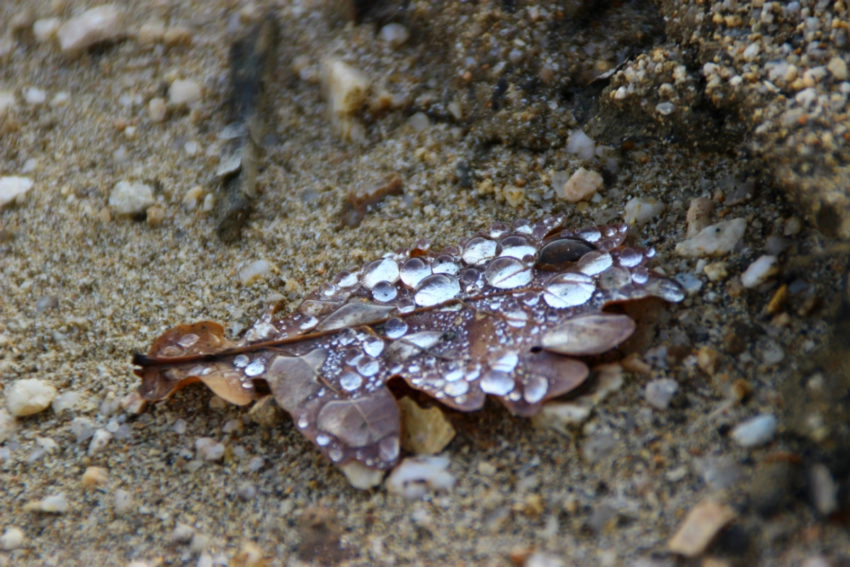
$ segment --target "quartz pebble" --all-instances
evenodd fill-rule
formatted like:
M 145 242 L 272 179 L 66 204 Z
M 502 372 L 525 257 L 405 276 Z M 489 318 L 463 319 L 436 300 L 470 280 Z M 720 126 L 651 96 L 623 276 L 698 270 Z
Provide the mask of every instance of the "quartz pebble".
M 381 28 L 378 35 L 380 39 L 394 49 L 398 48 L 408 41 L 410 33 L 404 25 L 397 23 L 389 23 Z
M 771 255 L 762 255 L 749 266 L 741 276 L 742 285 L 746 288 L 754 288 L 766 282 L 774 275 L 778 272 L 778 257 Z
M 272 265 L 269 261 L 262 259 L 252 262 L 239 270 L 238 278 L 242 285 L 249 285 L 266 278 L 272 273 Z
M 838 510 L 839 505 L 838 500 L 839 487 L 828 468 L 823 463 L 817 463 L 810 468 L 808 476 L 812 503 L 820 515 L 827 516 Z
M 171 84 L 168 90 L 168 100 L 170 105 L 176 107 L 192 106 L 198 103 L 202 98 L 202 90 L 200 84 L 193 80 L 189 79 L 178 79 Z
M 52 402 L 51 406 L 54 412 L 58 414 L 66 410 L 70 410 L 75 408 L 81 399 L 81 393 L 73 391 L 67 391 L 69 392 L 64 392 L 56 396 Z
M 196 451 L 199 458 L 205 461 L 218 461 L 222 459 L 225 452 L 225 445 L 209 437 L 201 437 L 196 439 L 195 444 Z
M 455 431 L 451 424 L 440 409 L 436 406 L 426 409 L 420 407 L 408 397 L 403 397 L 398 403 L 402 418 L 402 429 L 404 433 L 402 439 L 402 448 L 415 454 L 436 454 L 443 450 L 455 436 Z
M 603 178 L 598 172 L 581 167 L 572 175 L 562 187 L 556 188 L 559 197 L 565 201 L 573 203 L 581 201 L 594 195 L 603 185 Z
M 10 91 L 6 90 L 0 90 L 0 118 L 6 114 L 15 107 L 16 103 L 16 98 L 14 93 Z M 2 206 L 2 201 L 0 201 L 0 206 Z
M 27 177 L 15 176 L 5 176 L 0 178 L 0 209 L 17 200 L 31 189 L 33 185 L 33 181 Z M 0 101 L 0 107 L 2 107 L 2 101 Z M 2 115 L 2 109 L 0 109 L 0 115 Z
M 0 550 L 9 551 L 23 547 L 25 540 L 25 535 L 22 529 L 15 526 L 7 526 L 0 538 Z
M 94 423 L 91 419 L 84 417 L 77 417 L 72 420 L 70 426 L 71 433 L 74 435 L 78 444 L 85 442 L 93 436 L 94 432 Z
M 87 467 L 82 477 L 81 483 L 84 488 L 96 488 L 101 487 L 107 484 L 109 476 L 107 468 L 101 467 L 93 466 L 91 467 Z
M 114 435 L 105 429 L 97 429 L 93 434 L 88 448 L 87 453 L 90 456 L 94 455 L 102 451 L 109 443 Z
M 624 219 L 627 224 L 641 226 L 653 220 L 663 213 L 665 207 L 664 203 L 656 199 L 635 197 L 631 199 L 626 203 L 624 211 Z
M 61 25 L 61 20 L 58 18 L 52 17 L 54 18 L 45 18 L 34 21 L 32 29 L 34 36 L 37 42 L 42 43 L 54 40 Z
M 167 112 L 167 107 L 165 99 L 158 97 L 154 97 L 149 101 L 147 109 L 150 120 L 156 123 L 162 122 L 165 120 Z
M 22 89 L 22 94 L 25 102 L 32 106 L 37 106 L 45 103 L 47 99 L 47 92 L 44 90 L 37 87 L 30 87 L 32 86 Z
M 730 435 L 735 442 L 739 445 L 746 448 L 759 446 L 770 442 L 776 434 L 777 428 L 777 418 L 772 414 L 760 414 L 740 423 L 731 431 Z
M 588 161 L 594 158 L 596 151 L 595 143 L 583 130 L 577 129 L 569 132 L 566 147 L 566 151 L 571 154 L 577 155 L 582 160 Z
M 195 533 L 195 531 L 193 527 L 189 525 L 181 523 L 177 523 L 171 534 L 170 539 L 171 543 L 187 543 L 191 541 Z
M 115 186 L 110 194 L 108 203 L 113 212 L 120 215 L 139 215 L 145 213 L 146 209 L 155 203 L 152 188 L 146 184 L 123 181 L 119 181 Z
M 676 251 L 679 255 L 688 257 L 717 256 L 729 253 L 735 248 L 743 237 L 748 222 L 742 218 L 737 218 L 705 227 L 695 236 L 677 244 Z
M 0 409 L 0 444 L 11 438 L 14 433 L 16 423 L 14 418 L 10 413 L 5 410 Z
M 691 200 L 689 206 L 686 216 L 687 228 L 687 236 L 690 237 L 696 236 L 700 231 L 710 224 L 710 219 L 714 212 L 715 203 L 710 199 L 705 197 L 699 197 Z
M 380 485 L 384 477 L 384 471 L 369 468 L 356 461 L 352 461 L 340 467 L 340 469 L 346 477 L 352 487 L 361 490 L 366 490 L 374 487 Z
M 734 510 L 727 505 L 721 504 L 711 500 L 707 500 L 699 503 L 690 511 L 678 530 L 668 543 L 669 551 L 689 557 L 694 557 L 702 553 L 711 542 L 718 532 L 736 517 Z
M 123 14 L 116 5 L 108 4 L 90 9 L 78 16 L 67 21 L 58 28 L 57 33 L 61 51 L 65 53 L 76 53 L 98 43 L 116 39 L 124 35 L 124 21 Z
M 113 498 L 113 507 L 116 515 L 121 516 L 126 514 L 133 510 L 134 504 L 132 496 L 129 492 L 123 489 L 119 489 L 115 491 Z
M 433 492 L 448 491 L 454 486 L 455 477 L 447 471 L 449 463 L 448 457 L 442 456 L 419 456 L 405 459 L 389 476 L 386 481 L 387 489 L 391 492 L 399 494 L 408 499 L 420 499 Z
M 6 389 L 6 404 L 9 411 L 13 416 L 28 416 L 41 412 L 49 406 L 57 394 L 55 387 L 48 383 L 39 379 L 24 379 L 13 381 Z
M 48 496 L 40 500 L 28 502 L 24 506 L 24 510 L 30 512 L 35 512 L 59 514 L 66 513 L 70 507 L 67 499 L 64 493 L 57 494 Z
M 672 399 L 678 390 L 678 383 L 672 379 L 655 379 L 646 384 L 645 393 L 645 397 L 648 404 L 657 409 L 662 410 L 667 410 Z
M 325 58 L 321 64 L 321 79 L 324 95 L 328 102 L 329 113 L 334 126 L 344 140 L 357 140 L 363 138 L 363 125 L 355 118 L 355 114 L 366 104 L 371 90 L 371 83 L 368 77 L 360 70 L 336 58 Z

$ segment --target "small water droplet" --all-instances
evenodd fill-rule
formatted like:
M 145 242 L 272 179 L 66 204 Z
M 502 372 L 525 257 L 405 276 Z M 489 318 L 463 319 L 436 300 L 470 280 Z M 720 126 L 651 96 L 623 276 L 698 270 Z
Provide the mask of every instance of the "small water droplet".
M 297 425 L 300 429 L 304 429 L 308 427 L 309 426 L 309 422 L 306 416 L 302 416 L 298 418 Z
M 180 337 L 177 342 L 180 346 L 184 348 L 188 348 L 194 345 L 199 339 L 199 335 L 191 333 Z
M 463 371 L 459 369 L 455 369 L 446 373 L 444 377 L 447 382 L 453 382 L 462 379 L 464 375 Z
M 685 298 L 686 294 L 684 288 L 678 283 L 673 280 L 665 278 L 654 278 L 648 282 L 645 287 L 648 292 L 655 296 L 670 302 L 680 302 Z
M 371 357 L 362 357 L 356 364 L 357 371 L 364 377 L 371 377 L 378 373 L 380 369 L 380 365 L 379 361 Z
M 513 372 L 518 364 L 518 355 L 515 353 L 507 353 L 495 361 L 492 366 L 492 369 L 508 373 Z
M 599 274 L 613 265 L 613 260 L 610 253 L 596 250 L 587 253 L 579 260 L 576 266 L 582 273 L 591 276 Z
M 443 391 L 449 396 L 454 397 L 466 394 L 469 389 L 469 385 L 467 382 L 460 380 L 462 381 L 449 382 L 443 387 Z
M 331 460 L 335 462 L 341 461 L 344 455 L 341 449 L 337 447 L 333 447 L 328 451 L 328 455 Z
M 391 339 L 396 339 L 400 338 L 406 334 L 408 329 L 408 326 L 406 322 L 398 318 L 394 318 L 387 321 L 384 326 L 384 330 L 387 337 Z
M 431 274 L 431 269 L 429 265 L 424 262 L 421 258 L 409 258 L 402 266 L 400 270 L 400 279 L 405 285 L 411 288 L 416 288 L 422 280 Z
M 335 295 L 336 294 L 338 290 L 337 286 L 330 284 L 323 289 L 322 294 L 327 297 L 331 297 Z
M 619 290 L 627 285 L 631 284 L 631 273 L 626 269 L 621 267 L 613 266 L 597 276 L 597 284 L 601 289 L 610 290 Z
M 248 365 L 250 361 L 249 357 L 243 354 L 235 356 L 233 360 L 233 365 L 238 368 L 243 368 Z
M 337 339 L 340 345 L 346 346 L 352 344 L 356 339 L 356 333 L 351 329 L 342 329 L 337 335 Z
M 498 238 L 504 234 L 507 230 L 507 226 L 503 223 L 495 223 L 491 225 L 489 230 L 489 234 L 491 238 Z
M 445 274 L 435 274 L 424 279 L 414 297 L 416 304 L 425 307 L 437 305 L 448 301 L 456 297 L 460 292 L 460 284 L 456 278 Z
M 512 391 L 515 385 L 514 381 L 510 374 L 497 370 L 489 370 L 481 379 L 480 386 L 482 391 L 488 394 L 500 396 L 506 395 Z
M 244 368 L 244 372 L 247 376 L 251 377 L 255 377 L 261 375 L 265 370 L 265 365 L 263 361 L 258 358 L 249 364 Z
M 397 294 L 396 286 L 386 281 L 380 281 L 372 289 L 372 296 L 376 301 L 385 303 L 391 301 L 396 298 Z
M 519 233 L 526 234 L 531 234 L 533 231 L 533 227 L 530 222 L 526 219 L 520 219 L 515 221 L 513 227 L 514 231 Z
M 334 283 L 338 286 L 342 288 L 347 288 L 356 285 L 358 281 L 358 277 L 357 273 L 347 272 L 349 271 L 345 271 L 338 274 L 336 278 Z
M 305 331 L 314 328 L 318 323 L 318 319 L 315 317 L 310 317 L 301 323 L 299 326 L 300 329 Z
M 405 337 L 404 341 L 417 347 L 421 350 L 426 350 L 431 348 L 439 342 L 442 336 L 442 333 L 438 331 L 422 331 L 410 334 Z
M 548 390 L 548 380 L 542 376 L 527 376 L 523 385 L 523 396 L 526 402 L 533 404 L 541 401 L 545 396 Z
M 392 258 L 384 258 L 379 260 L 372 262 L 363 269 L 363 273 L 361 277 L 361 281 L 364 287 L 371 289 L 375 287 L 378 283 L 383 281 L 393 283 L 399 279 L 399 271 L 398 264 Z
M 602 236 L 599 230 L 595 229 L 587 229 L 578 233 L 578 237 L 588 242 L 598 242 Z
M 497 242 L 481 237 L 475 237 L 470 240 L 464 248 L 462 256 L 465 263 L 472 265 L 482 263 L 494 257 L 497 251 Z
M 629 248 L 625 248 L 620 251 L 618 261 L 619 264 L 624 267 L 630 268 L 638 266 L 643 260 L 643 254 L 636 250 Z
M 551 307 L 558 309 L 573 307 L 586 303 L 593 295 L 596 288 L 592 279 L 584 274 L 574 273 L 567 273 L 557 275 L 544 284 L 544 301 Z
M 537 251 L 536 247 L 532 245 L 528 239 L 522 236 L 514 235 L 505 238 L 500 241 L 502 249 L 500 257 L 513 257 L 521 260 L 528 256 L 533 256 Z
M 345 390 L 350 392 L 358 389 L 362 385 L 363 381 L 360 375 L 350 371 L 344 371 L 342 375 L 339 378 L 339 383 L 341 387 Z
M 649 275 L 648 271 L 644 268 L 637 268 L 632 272 L 631 276 L 632 280 L 635 284 L 642 285 L 646 284 L 649 279 Z
M 324 447 L 328 445 L 331 441 L 330 437 L 324 434 L 318 434 L 316 437 L 316 442 L 320 447 Z
M 532 278 L 532 271 L 519 260 L 511 257 L 501 257 L 493 260 L 488 264 L 484 274 L 485 279 L 489 285 L 498 289 L 511 289 L 528 284 Z
M 383 340 L 378 337 L 367 337 L 362 343 L 362 346 L 365 353 L 370 356 L 375 357 L 379 356 L 382 352 L 384 348 L 385 344 Z
M 399 439 L 395 436 L 390 435 L 381 440 L 378 445 L 379 455 L 382 460 L 386 462 L 393 462 L 398 458 L 400 450 Z
M 449 255 L 441 255 L 435 259 L 432 265 L 432 270 L 434 274 L 443 274 L 454 275 L 458 273 L 460 269 L 460 267 L 456 259 Z

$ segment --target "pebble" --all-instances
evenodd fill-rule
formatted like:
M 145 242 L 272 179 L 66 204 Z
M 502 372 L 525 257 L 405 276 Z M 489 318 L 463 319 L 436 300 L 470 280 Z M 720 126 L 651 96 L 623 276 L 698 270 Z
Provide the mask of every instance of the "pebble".
M 187 543 L 191 541 L 195 531 L 193 527 L 189 525 L 181 523 L 177 523 L 170 536 L 170 541 L 173 543 Z
M 87 451 L 88 456 L 92 456 L 102 451 L 109 443 L 114 435 L 105 429 L 96 429 L 93 434 Z
M 556 187 L 557 194 L 561 199 L 571 203 L 579 202 L 592 196 L 603 186 L 603 178 L 598 172 L 580 167 L 567 181 L 561 188 Z
M 245 542 L 234 557 L 231 564 L 235 567 L 265 567 L 266 563 L 263 551 L 258 545 L 252 542 Z
M 321 77 L 323 88 L 329 104 L 332 115 L 352 115 L 360 110 L 367 100 L 371 87 L 369 79 L 363 72 L 339 59 L 335 58 L 325 58 L 321 64 Z
M 116 515 L 122 516 L 132 511 L 134 507 L 134 503 L 132 495 L 127 491 L 123 489 L 119 489 L 115 491 L 113 499 L 113 507 Z
M 254 499 L 257 493 L 257 489 L 255 484 L 251 482 L 247 481 L 243 481 L 237 485 L 236 493 L 239 498 L 244 501 L 249 501 Z
M 689 206 L 686 216 L 687 228 L 687 236 L 690 237 L 696 236 L 700 231 L 710 224 L 710 220 L 714 212 L 715 203 L 711 199 L 704 197 L 699 197 L 691 200 Z
M 28 512 L 35 512 L 59 514 L 63 514 L 67 512 L 70 507 L 67 499 L 64 493 L 59 493 L 54 495 L 48 496 L 40 500 L 28 502 L 24 506 L 24 510 Z
M 423 409 L 408 397 L 403 397 L 398 403 L 401 413 L 403 435 L 401 443 L 404 449 L 415 454 L 433 455 L 442 451 L 452 440 L 456 434 L 455 430 L 439 407 L 433 406 L 427 409 Z
M 739 445 L 746 448 L 759 446 L 769 443 L 775 435 L 777 430 L 777 418 L 772 414 L 760 414 L 744 421 L 734 427 L 730 434 L 733 440 Z
M 15 201 L 20 201 L 20 197 L 28 192 L 33 187 L 33 181 L 27 177 L 15 176 L 5 176 L 0 178 L 0 209 Z M 0 101 L 0 115 L 2 115 L 2 101 Z
M 81 399 L 81 393 L 73 391 L 68 391 L 57 395 L 52 402 L 51 406 L 55 414 L 58 414 L 66 410 L 71 410 L 75 408 Z
M 340 467 L 340 469 L 346 477 L 352 487 L 361 490 L 366 490 L 374 487 L 380 485 L 384 477 L 384 471 L 377 470 L 368 468 L 356 461 L 352 461 Z
M 831 59 L 827 65 L 827 69 L 837 80 L 844 81 L 848 78 L 848 74 L 847 65 L 841 57 L 836 56 Z
M 54 18 L 44 18 L 35 21 L 32 26 L 33 34 L 37 42 L 43 43 L 45 42 L 52 41 L 56 36 L 61 24 L 61 20 L 58 18 L 52 17 Z
M 704 551 L 719 531 L 737 517 L 734 511 L 729 505 L 720 504 L 710 499 L 697 504 L 689 513 L 668 544 L 669 551 L 688 557 L 696 557 Z
M 33 415 L 44 410 L 51 404 L 57 393 L 55 387 L 48 383 L 39 379 L 23 379 L 14 381 L 6 389 L 6 404 L 9 411 L 12 415 L 17 417 Z
M 678 390 L 679 385 L 675 380 L 666 378 L 653 380 L 647 383 L 645 389 L 645 397 L 648 404 L 657 409 L 662 410 L 667 410 L 672 399 Z
M 540 429 L 551 429 L 569 437 L 570 435 L 570 429 L 580 425 L 588 419 L 592 411 L 592 405 L 573 402 L 549 402 L 544 404 L 540 412 L 531 418 L 532 425 Z
M 809 470 L 809 484 L 812 503 L 817 512 L 823 516 L 828 516 L 839 509 L 838 497 L 839 487 L 827 466 L 821 463 L 816 463 Z
M 596 146 L 594 141 L 586 133 L 579 129 L 569 131 L 568 137 L 566 145 L 566 151 L 571 154 L 577 155 L 581 159 L 587 161 L 592 160 L 596 153 Z
M 113 212 L 120 215 L 139 215 L 145 213 L 146 209 L 155 203 L 152 188 L 148 185 L 141 183 L 134 183 L 126 181 L 119 181 L 112 190 L 109 197 L 108 203 Z
M 81 482 L 83 487 L 88 489 L 101 487 L 107 484 L 109 477 L 108 471 L 105 467 L 91 466 L 92 467 L 87 467 L 83 474 Z
M 564 560 L 557 556 L 552 554 L 538 551 L 531 554 L 525 561 L 522 567 L 564 567 L 567 565 Z
M 72 420 L 70 426 L 71 433 L 76 437 L 76 443 L 80 444 L 86 441 L 92 437 L 94 433 L 94 423 L 90 418 L 82 417 L 77 417 Z
M 136 34 L 136 40 L 143 45 L 149 45 L 161 42 L 164 38 L 166 29 L 163 21 L 155 19 L 144 23 L 140 26 Z
M 159 123 L 165 120 L 167 113 L 167 107 L 165 99 L 158 97 L 154 97 L 149 101 L 147 109 L 149 118 L 152 122 Z
M 223 443 L 219 442 L 212 438 L 206 437 L 200 437 L 195 440 L 195 447 L 198 457 L 203 460 L 212 462 L 221 460 L 223 458 L 225 451 L 225 447 Z
M 651 198 L 642 198 L 636 197 L 631 199 L 626 203 L 624 211 L 624 218 L 625 222 L 631 225 L 641 226 L 657 218 L 665 209 L 665 204 L 657 199 Z
M 447 471 L 449 463 L 448 457 L 442 456 L 420 456 L 407 458 L 393 470 L 387 479 L 386 485 L 389 492 L 399 494 L 408 499 L 420 499 L 434 492 L 440 492 L 449 491 L 455 484 L 455 477 Z
M 244 286 L 250 285 L 266 278 L 272 273 L 273 267 L 271 263 L 263 258 L 252 262 L 240 269 L 238 275 L 240 283 Z
M 728 276 L 727 264 L 723 261 L 719 261 L 706 264 L 703 269 L 704 272 L 710 281 L 715 282 L 725 280 Z
M 688 257 L 715 256 L 726 254 L 734 250 L 744 235 L 747 225 L 747 221 L 741 217 L 705 227 L 695 236 L 677 244 L 676 251 L 679 255 Z
M 37 87 L 26 87 L 22 89 L 22 94 L 25 102 L 30 105 L 35 106 L 45 103 L 47 99 L 47 92 L 44 90 Z
M 8 412 L 6 410 L 0 409 L 0 443 L 3 443 L 11 438 L 14 433 L 16 422 L 13 416 Z
M 168 90 L 168 100 L 170 105 L 176 107 L 193 106 L 202 100 L 202 90 L 199 83 L 190 79 L 178 79 L 171 84 Z
M 16 103 L 16 98 L 14 92 L 5 90 L 0 90 L 0 118 L 6 114 L 15 107 Z M 2 201 L 0 201 L 0 206 L 2 206 Z
M 22 529 L 15 526 L 8 526 L 0 538 L 0 550 L 9 551 L 23 547 L 25 540 L 25 535 Z
M 391 48 L 396 49 L 400 47 L 407 42 L 410 36 L 410 32 L 404 25 L 397 23 L 389 23 L 381 28 L 378 35 L 380 40 L 388 44 Z
M 746 288 L 752 288 L 757 287 L 767 281 L 778 272 L 778 257 L 771 255 L 762 255 L 749 266 L 741 276 L 742 285 Z
M 107 4 L 90 9 L 78 16 L 67 21 L 58 28 L 57 33 L 61 51 L 65 53 L 75 53 L 101 42 L 117 39 L 124 34 L 124 20 L 122 12 L 115 5 Z

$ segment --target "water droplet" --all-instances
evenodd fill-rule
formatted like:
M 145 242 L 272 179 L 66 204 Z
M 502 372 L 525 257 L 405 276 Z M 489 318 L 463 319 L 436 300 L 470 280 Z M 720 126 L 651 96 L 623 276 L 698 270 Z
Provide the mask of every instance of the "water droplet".
M 421 258 L 409 258 L 403 265 L 400 270 L 400 279 L 405 285 L 411 288 L 416 288 L 422 280 L 431 274 L 431 269 L 429 265 L 424 262 Z
M 265 370 L 265 365 L 263 361 L 258 358 L 249 364 L 244 368 L 244 372 L 247 376 L 251 377 L 255 377 L 261 375 Z
M 578 233 L 578 237 L 586 241 L 591 243 L 596 242 L 600 240 L 602 236 L 599 230 L 595 229 L 587 229 Z
M 365 267 L 362 274 L 361 279 L 363 286 L 369 289 L 374 288 L 378 283 L 383 281 L 393 283 L 399 279 L 399 271 L 398 264 L 390 258 L 383 258 L 383 259 L 372 262 Z
M 390 435 L 381 440 L 378 445 L 379 455 L 382 460 L 386 462 L 393 462 L 398 458 L 400 450 L 399 439 L 395 436 Z
M 385 303 L 393 300 L 397 295 L 396 286 L 386 281 L 380 281 L 372 289 L 372 296 L 376 301 Z
M 362 342 L 363 351 L 368 355 L 374 357 L 379 356 L 382 352 L 384 348 L 385 344 L 383 340 L 378 337 L 370 336 Z
M 327 297 L 331 297 L 335 295 L 336 294 L 338 290 L 337 286 L 333 285 L 334 284 L 329 284 L 323 289 L 322 294 Z
M 665 278 L 654 278 L 649 281 L 645 287 L 648 292 L 655 296 L 670 302 L 681 302 L 685 297 L 685 290 L 681 285 L 673 280 Z
M 504 234 L 507 230 L 507 226 L 503 223 L 495 223 L 491 225 L 489 230 L 489 234 L 491 238 L 498 238 Z
M 462 256 L 463 260 L 468 264 L 473 265 L 481 263 L 494 257 L 497 251 L 497 244 L 495 241 L 480 237 L 474 237 L 465 246 Z
M 324 447 L 328 445 L 331 441 L 330 437 L 324 434 L 318 434 L 316 437 L 316 442 L 320 447 Z
M 342 330 L 336 335 L 338 341 L 340 345 L 346 346 L 352 344 L 356 339 L 356 334 L 354 330 L 347 328 Z
M 591 276 L 599 274 L 613 265 L 613 259 L 609 253 L 596 250 L 587 253 L 579 260 L 576 266 L 582 273 Z
M 593 246 L 582 240 L 574 238 L 559 238 L 546 243 L 541 249 L 536 264 L 539 269 L 550 271 L 562 271 L 580 259 L 586 254 L 594 250 Z
M 233 365 L 238 368 L 243 368 L 248 365 L 250 361 L 249 357 L 243 354 L 235 356 L 233 360 Z
M 408 326 L 406 322 L 398 318 L 394 318 L 387 321 L 384 326 L 384 330 L 387 337 L 391 339 L 398 339 L 405 335 L 408 330 Z
M 557 275 L 544 284 L 544 292 L 543 297 L 545 302 L 551 307 L 558 309 L 573 307 L 586 303 L 592 296 L 596 288 L 593 281 L 590 277 L 583 274 L 575 273 L 566 273 Z
M 638 268 L 633 271 L 631 275 L 632 281 L 636 284 L 640 285 L 644 285 L 649 279 L 649 275 L 648 271 L 644 268 Z
M 362 385 L 363 381 L 360 375 L 350 371 L 344 371 L 342 375 L 339 378 L 339 385 L 345 390 L 350 392 L 358 389 Z
M 613 266 L 597 276 L 597 284 L 601 289 L 610 290 L 619 290 L 627 285 L 631 284 L 631 273 L 626 269 L 621 267 Z
M 507 353 L 495 361 L 492 365 L 492 369 L 508 373 L 513 372 L 518 364 L 518 355 L 515 353 Z
M 435 274 L 424 279 L 414 297 L 415 302 L 420 306 L 426 307 L 440 304 L 455 298 L 460 292 L 460 286 L 458 280 L 454 277 L 444 274 Z
M 516 328 L 524 328 L 528 320 L 528 315 L 526 312 L 519 309 L 515 309 L 513 310 L 506 310 L 503 312 L 509 326 Z
M 463 370 L 457 369 L 449 372 L 445 374 L 444 379 L 448 382 L 452 382 L 463 379 L 464 374 Z
M 459 278 L 464 287 L 468 288 L 472 286 L 476 286 L 478 283 L 481 275 L 481 271 L 477 268 L 471 267 L 466 268 L 460 273 Z
M 315 317 L 310 317 L 301 323 L 299 326 L 300 329 L 305 331 L 314 328 L 318 323 L 318 319 Z
M 337 447 L 333 447 L 328 451 L 328 455 L 331 460 L 335 462 L 341 461 L 344 455 L 341 449 Z
M 490 286 L 500 289 L 511 289 L 528 284 L 532 278 L 532 271 L 519 260 L 511 257 L 501 257 L 490 261 L 484 273 L 485 279 Z
M 449 396 L 454 397 L 466 394 L 469 389 L 469 384 L 464 381 L 447 382 L 442 390 Z
M 357 371 L 364 377 L 372 377 L 380 371 L 380 365 L 379 361 L 371 357 L 362 357 L 356 364 Z
M 645 257 L 648 259 L 654 258 L 656 255 L 656 250 L 653 248 L 648 248 L 644 253 Z
M 247 381 L 241 383 L 241 385 L 243 389 L 248 390 L 253 390 L 254 386 L 253 382 Z
M 441 255 L 435 259 L 432 265 L 432 270 L 434 274 L 444 274 L 453 275 L 457 274 L 460 269 L 459 265 L 454 257 L 447 255 Z
M 306 416 L 302 416 L 298 418 L 297 425 L 300 429 L 304 429 L 308 427 L 309 423 L 309 422 Z
M 630 268 L 638 266 L 643 260 L 643 254 L 636 250 L 629 248 L 625 248 L 620 251 L 618 261 L 619 264 L 624 267 Z
M 481 390 L 488 394 L 503 396 L 511 392 L 514 388 L 515 384 L 511 375 L 505 372 L 497 370 L 489 370 L 482 378 L 480 384 Z
M 604 230 L 604 235 L 608 238 L 610 238 L 616 235 L 619 231 L 619 227 L 611 226 L 606 226 L 608 227 L 604 227 L 603 232 Z
M 357 284 L 358 280 L 357 273 L 347 272 L 349 271 L 345 271 L 338 274 L 334 282 L 336 285 L 342 288 L 346 288 L 351 287 Z
M 502 249 L 500 257 L 513 257 L 521 260 L 528 256 L 533 256 L 537 251 L 536 247 L 532 245 L 528 239 L 522 236 L 514 235 L 505 238 L 500 241 Z
M 404 341 L 417 347 L 421 350 L 426 350 L 431 348 L 439 342 L 442 336 L 442 332 L 436 331 L 422 331 L 410 334 L 405 337 Z
M 533 227 L 530 222 L 526 219 L 520 219 L 513 223 L 515 224 L 513 226 L 514 231 L 519 233 L 526 234 L 531 234 L 533 231 Z
M 532 375 L 527 377 L 524 381 L 523 386 L 523 396 L 526 402 L 532 404 L 540 402 L 545 396 L 548 390 L 548 380 L 544 377 Z
M 177 342 L 180 346 L 184 348 L 188 348 L 194 345 L 199 339 L 199 335 L 191 333 L 180 337 Z
M 405 314 L 413 312 L 416 308 L 416 304 L 412 298 L 405 296 L 397 300 L 396 304 L 396 308 L 401 314 Z

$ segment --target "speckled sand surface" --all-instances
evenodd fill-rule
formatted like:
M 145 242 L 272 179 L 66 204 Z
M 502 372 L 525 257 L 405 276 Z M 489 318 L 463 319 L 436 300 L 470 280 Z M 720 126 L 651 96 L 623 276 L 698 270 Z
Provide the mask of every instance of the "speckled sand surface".
M 847 345 L 829 342 L 848 269 L 846 247 L 815 230 L 811 218 L 832 235 L 846 230 L 846 80 L 834 58 L 846 60 L 847 13 L 842 3 L 808 2 L 786 13 L 776 1 L 623 3 L 599 10 L 568 2 L 415 2 L 388 17 L 410 28 L 410 41 L 395 50 L 376 39 L 374 18 L 355 26 L 328 0 L 247 4 L 230 0 L 126 2 L 127 38 L 72 57 L 31 36 L 32 20 L 71 17 L 94 3 L 6 0 L 0 4 L 0 91 L 13 93 L 17 102 L 0 117 L 0 176 L 23 175 L 35 182 L 28 194 L 0 210 L 0 385 L 36 377 L 80 398 L 73 408 L 20 418 L 0 449 L 0 530 L 22 530 L 21 548 L 0 551 L 0 565 L 225 565 L 246 545 L 256 545 L 273 565 L 306 563 L 504 565 L 548 559 L 567 565 L 840 565 L 850 557 L 845 515 L 823 518 L 810 494 L 825 484 L 817 469 L 842 486 L 838 506 L 847 513 L 847 414 L 837 401 L 848 389 Z M 170 325 L 204 319 L 224 321 L 232 333 L 244 329 L 275 299 L 293 308 L 305 293 L 334 274 L 424 237 L 445 246 L 492 223 L 564 212 L 576 226 L 617 221 L 632 197 L 661 200 L 667 208 L 633 233 L 633 242 L 658 249 L 657 267 L 684 278 L 696 292 L 681 304 L 658 309 L 626 349 L 646 360 L 648 373 L 626 373 L 624 384 L 567 436 L 537 429 L 493 405 L 478 414 L 451 416 L 459 435 L 445 451 L 458 482 L 451 492 L 411 503 L 380 489 L 358 492 L 284 420 L 269 428 L 197 386 L 135 417 L 117 405 L 136 385 L 129 359 Z M 272 100 L 275 124 L 265 142 L 257 209 L 238 243 L 222 245 L 203 201 L 217 190 L 213 177 L 226 121 L 228 44 L 269 8 L 281 19 L 282 38 Z M 363 112 L 364 140 L 343 142 L 330 123 L 318 80 L 319 60 L 336 54 L 362 70 L 395 101 L 388 110 Z M 686 237 L 689 202 L 707 196 L 716 206 L 709 222 L 746 218 L 746 235 L 732 254 L 706 261 L 677 255 L 674 246 Z M 706 498 L 729 504 L 737 515 L 727 530 L 694 560 L 668 553 L 667 543 L 688 511 Z M 341 203 L 347 190 L 379 185 L 393 173 L 401 176 L 405 194 L 389 197 L 356 227 L 340 226 Z M 143 182 L 154 188 L 155 208 L 136 220 L 110 212 L 108 197 L 118 181 Z M 583 166 L 603 173 L 605 185 L 591 201 L 573 205 L 558 200 L 551 183 Z M 170 109 L 163 122 L 152 122 L 147 105 L 178 78 L 202 84 L 203 100 L 192 109 Z M 741 448 L 728 434 L 735 425 L 761 412 L 777 415 L 779 431 L 765 447 Z M 762 74 L 785 45 L 797 55 L 794 79 L 823 66 L 798 88 Z M 192 42 L 143 44 L 135 35 L 142 24 L 155 20 L 187 29 Z M 743 289 L 740 275 L 764 253 L 779 253 L 779 274 L 761 287 Z M 581 127 L 610 151 L 584 161 L 564 148 L 570 129 Z M 668 409 L 653 409 L 644 396 L 647 381 L 672 378 L 680 386 Z M 101 451 L 88 455 L 89 441 L 77 442 L 74 428 L 85 422 L 116 434 Z M 194 452 L 199 436 L 225 443 L 221 462 L 202 462 Z M 245 286 L 239 270 L 261 258 L 275 266 L 272 273 Z M 30 504 L 62 493 L 68 505 L 63 514 L 28 511 Z M 83 488 L 83 473 L 93 466 L 105 468 L 106 480 L 96 488 Z M 630 62 L 608 84 L 587 84 L 628 57 Z M 769 314 L 765 308 L 784 283 L 789 293 Z M 46 101 L 31 105 L 31 86 L 44 91 Z M 759 25 L 765 8 L 775 19 Z

